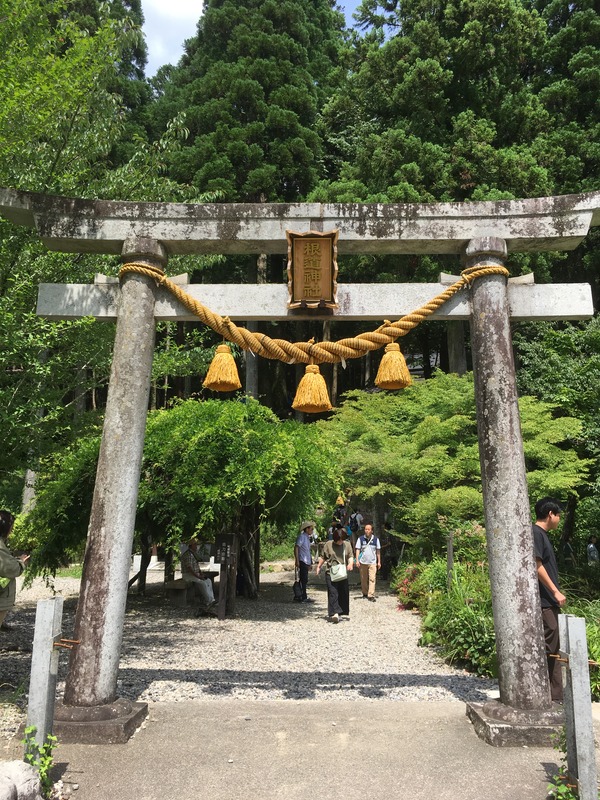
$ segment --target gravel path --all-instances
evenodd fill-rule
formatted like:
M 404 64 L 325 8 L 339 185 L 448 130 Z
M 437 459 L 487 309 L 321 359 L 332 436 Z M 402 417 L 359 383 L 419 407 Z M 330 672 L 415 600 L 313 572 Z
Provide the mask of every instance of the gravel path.
M 195 618 L 193 609 L 178 608 L 168 604 L 161 592 L 162 572 L 149 572 L 147 595 L 143 598 L 131 593 L 128 601 L 118 687 L 119 695 L 154 702 L 230 698 L 309 701 L 318 699 L 421 701 L 450 700 L 479 701 L 496 692 L 498 684 L 446 665 L 431 648 L 418 648 L 419 616 L 409 611 L 398 610 L 396 599 L 380 581 L 377 603 L 363 601 L 355 575 L 351 579 L 350 619 L 335 625 L 328 622 L 324 577 L 310 576 L 309 593 L 317 602 L 310 604 L 292 603 L 293 571 L 264 572 L 258 602 L 237 598 L 236 617 L 222 622 L 210 617 Z M 0 633 L 1 682 L 5 699 L 8 687 L 27 689 L 36 600 L 53 595 L 41 580 L 35 580 L 32 587 L 17 593 L 18 607 L 6 620 L 16 627 L 12 633 Z M 54 588 L 65 596 L 63 635 L 68 637 L 72 632 L 78 580 L 58 578 Z M 16 717 L 13 704 L 11 714 L 4 705 L 0 722 L 0 733 L 12 733 Z M 63 689 L 68 657 L 64 653 L 59 662 L 59 692 Z

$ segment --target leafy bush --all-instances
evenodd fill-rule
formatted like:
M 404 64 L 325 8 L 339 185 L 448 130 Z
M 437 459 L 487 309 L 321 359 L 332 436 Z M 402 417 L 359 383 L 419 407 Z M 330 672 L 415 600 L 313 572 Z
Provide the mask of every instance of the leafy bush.
M 457 565 L 453 572 L 449 590 L 442 589 L 431 596 L 427 613 L 422 622 L 422 644 L 436 644 L 441 654 L 451 663 L 458 662 L 480 675 L 495 675 L 497 671 L 495 637 L 491 601 L 491 593 L 487 571 L 471 567 Z
M 482 525 L 475 521 L 459 522 L 454 522 L 450 519 L 447 526 L 452 526 L 454 556 L 459 562 L 468 566 L 483 566 L 487 564 L 487 555 L 485 529 Z
M 448 589 L 447 561 L 437 558 L 426 564 L 422 563 L 408 565 L 395 571 L 392 584 L 397 592 L 402 608 L 417 607 L 423 616 L 421 644 L 436 646 L 442 656 L 452 663 L 458 662 L 480 675 L 496 675 L 497 670 L 495 638 L 491 600 L 491 592 L 487 568 L 455 562 Z
M 332 493 L 339 484 L 334 454 L 321 446 L 318 426 L 279 420 L 272 411 L 249 398 L 242 401 L 192 400 L 177 403 L 170 409 L 153 412 L 148 417 L 139 491 L 136 528 L 151 533 L 153 541 L 175 546 L 180 540 L 193 536 L 209 541 L 220 531 L 256 531 L 260 523 L 271 522 L 284 539 L 287 526 L 296 527 L 303 516 L 312 514 L 327 492 Z M 36 506 L 17 520 L 13 544 L 33 552 L 28 575 L 47 574 L 79 558 L 86 537 L 99 447 L 99 436 L 81 439 L 76 445 L 46 461 L 38 476 Z
M 600 597 L 600 570 L 597 565 L 589 565 L 586 563 L 579 563 L 574 570 L 567 572 L 560 571 L 561 588 L 568 597 L 569 601 L 577 599 L 595 598 Z
M 320 422 L 324 445 L 337 453 L 339 464 L 355 504 L 373 508 L 386 508 L 392 511 L 395 530 L 426 558 L 445 552 L 448 529 L 442 520 L 463 520 L 479 526 L 484 519 L 473 381 L 472 377 L 438 373 L 432 379 L 416 383 L 399 393 L 350 391 L 330 421 Z M 531 496 L 553 494 L 564 499 L 577 496 L 585 486 L 591 464 L 590 460 L 581 458 L 573 444 L 581 434 L 581 423 L 557 404 L 542 402 L 532 397 L 522 397 L 519 401 L 528 484 Z M 474 562 L 486 560 L 484 554 Z
M 393 569 L 391 575 L 390 586 L 392 590 L 397 592 L 399 600 L 399 607 L 407 609 L 419 606 L 419 602 L 422 598 L 422 593 L 420 588 L 417 584 L 417 580 L 426 565 L 421 563 L 419 564 L 412 564 L 402 565 Z
M 298 526 L 295 522 L 285 525 L 278 525 L 264 521 L 261 525 L 260 543 L 261 561 L 272 561 L 293 560 L 294 556 L 294 546 L 298 533 Z
M 447 589 L 447 565 L 445 560 L 436 557 L 429 563 L 421 562 L 400 567 L 393 571 L 391 586 L 398 596 L 401 608 L 417 608 L 423 616 L 421 644 L 436 646 L 441 655 L 451 663 L 457 662 L 479 674 L 493 676 L 497 675 L 497 659 L 489 577 L 485 564 L 474 559 L 469 563 L 455 562 L 450 584 Z M 568 613 L 585 618 L 589 656 L 591 660 L 600 663 L 600 600 L 588 600 L 581 597 L 569 600 Z M 460 526 L 455 541 L 464 543 L 456 547 L 457 551 L 469 554 L 473 557 L 481 554 L 481 528 Z M 590 685 L 593 698 L 600 701 L 600 667 L 590 666 Z M 575 587 L 583 588 L 576 577 L 570 576 L 568 581 L 561 581 L 569 596 L 573 596 Z

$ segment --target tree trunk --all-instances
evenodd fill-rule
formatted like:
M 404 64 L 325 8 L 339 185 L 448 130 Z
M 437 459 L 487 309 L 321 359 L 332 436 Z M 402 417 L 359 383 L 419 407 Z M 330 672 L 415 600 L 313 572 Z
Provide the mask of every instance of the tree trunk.
M 173 553 L 169 548 L 165 553 L 165 563 L 164 578 L 165 582 L 169 582 L 174 580 L 174 571 L 175 573 L 174 564 Z
M 147 572 L 148 567 L 150 563 L 152 554 L 152 536 L 147 532 L 142 533 L 140 542 L 142 551 L 141 555 L 140 570 L 128 583 L 128 588 L 131 588 L 137 581 L 138 585 L 137 590 L 140 595 L 145 595 Z
M 465 343 L 465 338 L 464 323 L 460 320 L 447 322 L 448 367 L 448 372 L 463 375 L 467 372 L 467 361 Z
M 243 595 L 250 599 L 257 599 L 260 579 L 260 551 L 258 515 L 253 507 L 247 507 L 242 510 L 238 521 L 239 539 L 238 570 L 243 579 Z
M 240 551 L 238 568 L 243 576 L 243 588 L 244 596 L 250 599 L 257 599 L 258 595 L 258 586 L 255 578 L 254 557 L 254 542 L 245 535 L 240 537 Z
M 26 512 L 32 510 L 35 505 L 36 495 L 35 489 L 36 473 L 34 470 L 28 468 L 25 472 L 24 480 L 24 484 L 22 496 L 22 504 L 21 511 Z

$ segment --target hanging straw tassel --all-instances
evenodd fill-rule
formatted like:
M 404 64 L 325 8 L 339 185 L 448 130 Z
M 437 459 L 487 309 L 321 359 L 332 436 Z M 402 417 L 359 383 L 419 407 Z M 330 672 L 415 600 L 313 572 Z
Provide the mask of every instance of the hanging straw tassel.
M 229 346 L 225 344 L 221 344 L 217 348 L 205 379 L 203 383 L 203 387 L 216 391 L 223 392 L 233 391 L 241 388 L 241 383 L 238 374 L 237 367 Z
M 292 406 L 293 410 L 309 413 L 321 413 L 332 409 L 327 390 L 325 380 L 321 374 L 318 365 L 309 364 L 306 367 L 305 375 L 300 380 Z
M 377 386 L 383 389 L 400 389 L 411 385 L 412 379 L 405 360 L 398 343 L 394 342 L 387 345 L 379 367 L 375 382 Z

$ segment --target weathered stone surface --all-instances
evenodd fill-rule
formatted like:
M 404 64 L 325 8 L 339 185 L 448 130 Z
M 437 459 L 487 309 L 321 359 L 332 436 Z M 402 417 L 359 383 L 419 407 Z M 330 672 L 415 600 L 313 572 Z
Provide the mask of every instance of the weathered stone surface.
M 63 597 L 58 595 L 53 598 L 39 600 L 37 606 L 29 689 L 27 725 L 35 728 L 35 740 L 38 746 L 44 746 L 47 735 L 52 733 L 52 726 L 59 659 L 59 649 L 54 647 L 55 637 L 60 636 L 62 627 Z
M 317 319 L 319 315 L 288 311 L 287 304 L 289 295 L 286 284 L 195 284 L 184 287 L 186 291 L 213 311 L 234 320 L 263 321 Z M 447 285 L 435 283 L 418 284 L 338 284 L 338 309 L 322 319 L 374 321 L 393 320 L 413 311 L 445 290 Z M 518 321 L 539 319 L 550 320 L 585 319 L 594 315 L 590 284 L 526 285 L 508 283 L 508 298 L 511 321 Z M 83 284 L 39 284 L 37 314 L 49 319 L 64 319 L 91 316 L 105 320 L 115 320 L 120 289 L 116 284 L 89 285 Z M 196 320 L 164 287 L 156 290 L 155 317 L 157 321 Z M 439 321 L 469 319 L 471 310 L 470 293 L 463 289 L 430 317 Z
M 154 307 L 154 280 L 131 272 L 124 277 L 121 294 L 112 368 L 85 555 L 80 596 L 77 609 L 74 636 L 80 642 L 71 652 L 69 674 L 65 686 L 65 702 L 71 706 L 92 706 L 108 704 L 115 700 L 117 675 L 125 609 L 145 427 L 146 422 L 155 334 Z M 154 253 L 147 258 L 148 264 L 162 266 L 163 258 Z M 124 259 L 132 252 L 139 252 L 134 243 L 129 243 Z
M 491 745 L 499 747 L 514 747 L 529 746 L 550 747 L 554 745 L 556 736 L 564 723 L 564 716 L 561 711 L 525 711 L 508 707 L 497 701 L 492 701 L 484 704 L 466 703 L 466 713 L 479 737 Z
M 543 709 L 551 706 L 542 632 L 541 612 L 533 549 L 530 514 L 510 326 L 506 278 L 500 274 L 475 279 L 472 289 L 471 337 L 474 371 L 478 433 L 486 534 L 498 659 L 498 675 L 501 701 L 508 706 L 523 709 Z M 471 243 L 467 251 L 468 266 L 502 260 L 506 250 L 503 241 L 488 239 Z
M 470 239 L 495 236 L 505 239 L 509 251 L 567 250 L 575 248 L 587 234 L 591 225 L 600 225 L 600 192 L 512 201 L 430 204 L 186 204 L 97 201 L 44 195 L 0 188 L 0 214 L 13 222 L 35 228 L 48 248 L 64 252 L 91 252 L 120 254 L 125 239 L 147 237 L 160 241 L 170 254 L 219 253 L 287 253 L 286 231 L 339 230 L 338 255 L 361 253 L 462 253 Z
M 67 706 L 60 702 L 56 704 L 55 716 L 53 728 L 55 734 L 61 743 L 102 744 L 116 744 L 126 742 L 146 718 L 148 711 L 148 703 L 134 702 L 121 698 L 112 703 L 89 707 Z
M 43 800 L 39 775 L 35 769 L 30 765 L 22 761 L 15 760 L 7 762 L 0 763 L 0 800 Z
M 17 790 L 13 781 L 6 776 L 0 775 L 0 800 L 17 800 Z M 2 769 L 2 765 L 0 765 L 0 774 Z

